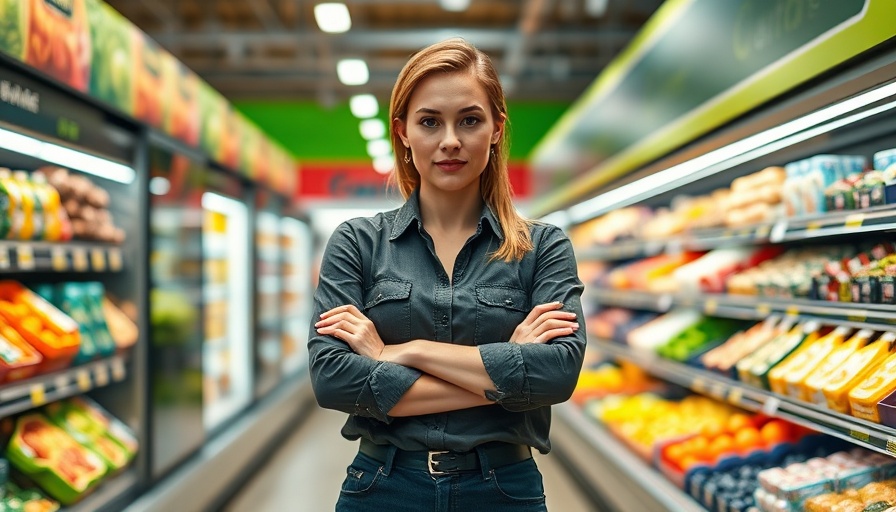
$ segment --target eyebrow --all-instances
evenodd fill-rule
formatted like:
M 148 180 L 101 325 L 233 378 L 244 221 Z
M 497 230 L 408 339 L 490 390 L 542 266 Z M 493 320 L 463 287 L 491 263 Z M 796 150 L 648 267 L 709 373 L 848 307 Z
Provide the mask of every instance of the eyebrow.
M 458 111 L 460 113 L 465 113 L 475 111 L 484 112 L 483 108 L 477 105 L 474 105 L 463 108 Z M 439 114 L 442 113 L 436 109 L 432 109 L 424 107 L 417 110 L 416 113 Z

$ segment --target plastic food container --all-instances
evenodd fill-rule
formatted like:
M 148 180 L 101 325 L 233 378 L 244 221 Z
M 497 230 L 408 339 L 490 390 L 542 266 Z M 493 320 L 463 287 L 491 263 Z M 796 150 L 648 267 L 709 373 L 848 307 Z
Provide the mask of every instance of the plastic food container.
M 41 353 L 44 359 L 39 368 L 38 372 L 48 372 L 60 369 L 69 365 L 80 349 L 80 336 L 79 325 L 70 317 L 34 292 L 15 281 L 5 280 L 0 282 L 0 317 L 17 330 L 28 343 Z
M 872 330 L 862 329 L 855 334 L 848 340 L 837 347 L 812 371 L 800 385 L 803 397 L 808 401 L 820 405 L 827 406 L 827 400 L 822 391 L 825 385 L 829 382 L 839 366 L 844 362 L 854 353 L 866 345 L 874 334 Z
M 889 353 L 892 341 L 896 338 L 896 333 L 886 333 L 878 340 L 869 344 L 853 353 L 836 371 L 832 373 L 828 381 L 821 390 L 827 401 L 827 406 L 837 412 L 850 413 L 849 392 L 857 386 L 885 360 Z
M 78 501 L 91 491 L 106 473 L 106 466 L 99 456 L 79 443 L 41 414 L 31 413 L 18 418 L 15 430 L 7 448 L 7 455 L 12 465 L 35 482 L 56 500 L 65 505 L 69 505 Z
M 82 445 L 88 447 L 100 457 L 106 465 L 109 474 L 115 474 L 125 467 L 130 461 L 132 456 L 123 445 L 112 438 L 109 434 L 105 424 L 97 421 L 86 411 L 82 408 L 69 401 L 62 401 L 49 404 L 43 409 L 52 423 L 64 430 Z
M 784 361 L 769 372 L 769 381 L 771 390 L 782 395 L 789 396 L 800 399 L 804 399 L 801 395 L 797 383 L 801 381 L 850 334 L 851 328 L 841 326 L 811 343 L 804 344 Z
M 0 321 L 0 384 L 29 378 L 35 374 L 43 358 L 39 352 L 24 340 L 14 328 Z
M 883 362 L 857 386 L 849 392 L 849 399 L 852 415 L 859 418 L 879 423 L 880 419 L 878 404 L 887 396 L 896 390 L 896 352 L 888 356 Z

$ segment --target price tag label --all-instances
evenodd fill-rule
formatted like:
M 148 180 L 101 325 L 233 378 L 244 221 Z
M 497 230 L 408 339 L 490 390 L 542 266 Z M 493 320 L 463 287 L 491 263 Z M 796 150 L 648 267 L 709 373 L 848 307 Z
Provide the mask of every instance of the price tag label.
M 53 270 L 59 272 L 68 270 L 68 260 L 66 250 L 62 247 L 56 246 L 51 249 L 51 265 Z
M 693 380 L 691 387 L 692 390 L 699 393 L 705 393 L 707 389 L 706 382 L 700 377 L 698 377 Z
M 113 271 L 120 271 L 123 267 L 123 260 L 121 248 L 111 248 L 108 255 L 108 261 L 109 269 Z
M 126 371 L 125 366 L 123 360 L 116 358 L 111 361 L 111 368 L 112 376 L 113 380 L 117 382 L 125 379 L 126 375 Z
M 3 246 L 0 250 L 0 269 L 9 269 L 11 266 L 11 261 L 10 257 L 9 248 Z
M 734 231 L 730 230 L 727 230 L 723 231 L 722 236 L 724 238 L 730 238 L 734 236 Z
M 39 407 L 46 404 L 46 397 L 45 388 L 43 384 L 33 384 L 30 389 L 31 402 L 35 407 Z
M 769 225 L 763 225 L 756 229 L 755 236 L 758 239 L 763 240 L 769 237 L 771 232 L 772 227 Z
M 666 246 L 666 250 L 667 254 L 674 256 L 680 255 L 683 251 L 683 241 L 680 239 L 672 239 L 667 242 Z
M 764 303 L 761 303 L 756 305 L 756 311 L 757 315 L 762 316 L 766 316 L 770 314 L 771 312 L 771 308 L 768 304 Z
M 814 222 L 809 222 L 806 227 L 805 230 L 807 234 L 811 234 L 821 229 L 822 225 L 823 224 L 819 221 L 812 221 Z
M 777 412 L 781 402 L 778 398 L 774 397 L 769 397 L 763 404 L 761 408 L 761 412 L 767 415 L 772 416 Z
M 737 234 L 741 237 L 749 237 L 752 233 L 750 229 L 743 229 Z
M 92 386 L 92 383 L 89 372 L 85 369 L 81 369 L 76 373 L 76 377 L 78 388 L 83 392 L 90 390 Z
M 718 300 L 714 298 L 710 298 L 705 301 L 704 307 L 704 314 L 712 316 L 717 312 L 718 308 Z
M 769 241 L 773 243 L 778 243 L 784 240 L 788 228 L 786 220 L 782 220 L 775 223 L 771 229 L 769 237 Z
M 56 389 L 63 389 L 68 387 L 70 383 L 70 376 L 66 374 L 62 374 L 55 378 L 54 382 Z
M 846 217 L 845 224 L 845 228 L 856 228 L 861 227 L 864 221 L 865 214 L 859 213 L 857 214 L 853 214 Z
M 95 367 L 94 372 L 97 387 L 102 387 L 108 385 L 110 381 L 109 368 L 104 364 L 100 364 Z
M 798 307 L 796 306 L 789 306 L 786 310 L 786 315 L 789 316 L 799 316 L 800 312 Z
M 74 270 L 80 272 L 84 272 L 88 270 L 89 266 L 88 254 L 86 249 L 82 247 L 77 247 L 72 249 L 72 262 Z
M 870 433 L 867 431 L 858 427 L 854 427 L 849 433 L 852 438 L 868 443 L 870 440 Z
M 886 449 L 887 453 L 893 456 L 896 456 L 896 438 L 892 437 L 893 436 L 888 436 L 886 442 Z
M 35 261 L 33 247 L 29 244 L 22 244 L 17 247 L 17 267 L 23 270 L 33 270 L 35 267 Z
M 845 311 L 847 319 L 850 321 L 859 322 L 863 322 L 867 320 L 867 311 L 856 309 L 853 309 Z
M 91 250 L 91 266 L 94 271 L 106 271 L 106 262 L 105 251 L 100 248 L 95 248 Z
M 726 386 L 720 383 L 710 387 L 709 391 L 709 395 L 719 400 L 725 400 L 726 394 Z
M 733 387 L 730 391 L 728 395 L 728 401 L 732 404 L 737 406 L 741 406 L 741 401 L 743 397 L 743 392 L 741 388 L 737 387 Z

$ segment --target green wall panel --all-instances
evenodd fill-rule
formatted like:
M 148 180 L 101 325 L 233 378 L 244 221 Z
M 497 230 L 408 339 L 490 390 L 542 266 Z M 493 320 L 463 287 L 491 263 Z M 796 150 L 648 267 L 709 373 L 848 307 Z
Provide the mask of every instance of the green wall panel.
M 336 161 L 369 160 L 366 151 L 366 144 L 359 132 L 359 120 L 352 115 L 347 103 L 339 104 L 331 109 L 312 102 L 261 101 L 237 101 L 234 106 L 257 125 L 269 136 L 278 141 L 290 152 L 301 161 Z M 557 121 L 570 105 L 558 102 L 508 103 L 511 122 L 511 159 L 526 160 L 535 145 Z M 386 120 L 386 106 L 381 104 L 380 119 Z

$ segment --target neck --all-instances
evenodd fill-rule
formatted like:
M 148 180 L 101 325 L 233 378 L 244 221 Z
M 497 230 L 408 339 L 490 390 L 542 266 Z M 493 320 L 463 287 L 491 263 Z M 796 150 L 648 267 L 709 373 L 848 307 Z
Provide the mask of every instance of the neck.
M 420 193 L 420 208 L 424 226 L 430 231 L 437 230 L 442 232 L 457 231 L 464 231 L 475 228 L 478 224 L 483 205 L 483 201 L 478 190 L 474 193 L 469 190 L 465 190 L 454 192 L 435 191 L 421 188 Z

